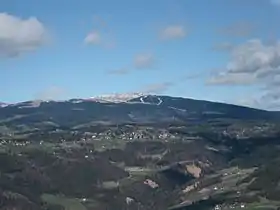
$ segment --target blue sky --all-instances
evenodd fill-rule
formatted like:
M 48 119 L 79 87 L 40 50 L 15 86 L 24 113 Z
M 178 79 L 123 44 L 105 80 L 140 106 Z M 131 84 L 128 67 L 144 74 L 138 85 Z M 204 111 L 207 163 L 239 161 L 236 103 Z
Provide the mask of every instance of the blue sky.
M 107 0 L 100 1 L 94 0 L 50 0 L 46 1 L 30 0 L 8 0 L 1 0 L 0 11 L 0 101 L 13 102 L 36 99 L 85 98 L 101 94 L 114 93 L 140 92 L 171 95 L 234 103 L 270 109 L 279 109 L 277 86 L 280 70 L 280 47 L 278 40 L 280 33 L 279 21 L 280 17 L 280 4 L 275 0 L 195 0 L 144 0 L 140 1 L 122 0 L 117 1 Z

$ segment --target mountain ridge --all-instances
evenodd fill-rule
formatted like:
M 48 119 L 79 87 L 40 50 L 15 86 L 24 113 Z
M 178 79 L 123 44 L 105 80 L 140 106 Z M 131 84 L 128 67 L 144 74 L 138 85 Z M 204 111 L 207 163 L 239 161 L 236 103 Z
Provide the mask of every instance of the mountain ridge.
M 165 123 L 176 124 L 199 124 L 222 119 L 227 120 L 267 120 L 280 121 L 280 116 L 279 112 L 273 112 L 241 106 L 223 103 L 177 97 L 150 95 L 146 95 L 140 97 L 134 98 L 125 102 L 103 102 L 85 99 L 73 99 L 65 101 L 30 101 L 9 105 L 4 107 L 0 107 L 0 126 L 18 128 L 24 126 L 28 126 L 33 129 L 38 128 L 42 129 L 43 125 L 58 127 L 62 126 L 73 127 L 89 125 L 108 124 L 155 124 Z
M 62 100 L 55 100 L 51 99 L 47 100 L 42 100 L 38 99 L 34 100 L 29 100 L 21 101 L 13 103 L 0 102 L 0 108 L 10 106 L 15 106 L 23 104 L 46 103 L 56 102 L 58 103 L 69 102 L 76 103 L 87 102 L 108 103 L 127 103 L 136 102 L 140 103 L 153 104 L 150 102 L 141 101 L 141 99 L 154 97 L 157 98 L 168 98 L 193 101 L 220 104 L 230 105 L 232 106 L 248 108 L 252 109 L 265 111 L 272 112 L 280 112 L 278 111 L 272 111 L 243 105 L 239 105 L 225 102 L 208 100 L 192 98 L 188 98 L 180 96 L 159 95 L 151 94 L 134 93 L 128 94 L 120 94 L 116 93 L 118 94 L 112 94 L 100 95 L 87 98 L 73 98 Z

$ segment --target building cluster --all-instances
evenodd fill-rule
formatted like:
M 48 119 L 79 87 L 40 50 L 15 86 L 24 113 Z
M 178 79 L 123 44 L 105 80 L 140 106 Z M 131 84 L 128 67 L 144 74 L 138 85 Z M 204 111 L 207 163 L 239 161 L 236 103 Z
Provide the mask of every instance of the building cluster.
M 231 209 L 242 209 L 246 208 L 246 205 L 243 203 L 232 203 L 234 204 L 226 205 L 216 205 L 214 208 L 214 210 L 218 210 Z

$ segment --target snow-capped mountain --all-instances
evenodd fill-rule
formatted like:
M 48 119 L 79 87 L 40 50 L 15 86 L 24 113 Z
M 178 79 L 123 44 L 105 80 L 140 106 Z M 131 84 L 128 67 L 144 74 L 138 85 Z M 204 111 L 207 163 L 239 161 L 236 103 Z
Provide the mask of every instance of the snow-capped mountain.
M 82 103 L 87 101 L 103 103 L 123 103 L 128 102 L 133 99 L 139 98 L 145 96 L 144 94 L 140 93 L 127 93 L 121 94 L 117 93 L 115 94 L 109 94 L 103 95 L 87 98 L 86 99 L 80 98 L 65 100 L 36 100 L 20 102 L 12 104 L 8 104 L 6 103 L 0 102 L 0 107 L 13 106 L 20 108 L 24 108 L 39 107 L 42 103 L 59 102 L 68 102 L 76 104 L 78 103 Z
M 33 129 L 37 129 L 38 125 L 45 126 L 47 121 L 49 126 L 51 121 L 56 126 L 76 127 L 81 125 L 114 124 L 118 125 L 128 123 L 150 124 L 153 123 L 157 124 L 164 123 L 202 123 L 211 120 L 221 119 L 244 120 L 263 120 L 261 121 L 271 120 L 280 121 L 280 112 L 272 112 L 233 105 L 215 102 L 168 96 L 150 95 L 144 95 L 137 93 L 135 94 L 118 94 L 95 97 L 88 99 L 71 99 L 64 101 L 28 101 L 15 104 L 11 104 L 6 107 L 0 107 L 0 120 L 3 121 L 9 119 L 7 126 L 21 126 L 26 124 Z
M 0 107 L 5 107 L 9 105 L 6 103 L 0 102 Z
M 145 94 L 139 93 L 127 93 L 121 94 L 115 93 L 117 94 L 110 94 L 98 96 L 92 97 L 91 96 L 90 100 L 98 102 L 104 102 L 102 103 L 111 102 L 116 103 L 127 102 L 135 98 L 137 98 L 142 96 Z

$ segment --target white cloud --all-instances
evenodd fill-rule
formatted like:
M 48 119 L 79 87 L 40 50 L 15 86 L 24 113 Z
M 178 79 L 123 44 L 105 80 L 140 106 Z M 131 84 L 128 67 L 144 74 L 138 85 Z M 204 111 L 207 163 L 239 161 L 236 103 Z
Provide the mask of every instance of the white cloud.
M 280 111 L 280 94 L 279 85 L 278 88 L 268 90 L 264 91 L 259 91 L 258 95 L 252 96 L 248 96 L 241 99 L 235 101 L 235 104 L 248 106 L 251 107 L 256 108 L 269 110 L 276 111 Z
M 263 89 L 264 90 L 270 90 L 275 88 L 280 87 L 280 75 L 276 75 L 275 77 L 274 75 L 272 79 L 271 77 L 271 80 L 267 83 Z
M 267 83 L 263 89 L 262 88 L 262 93 L 259 100 L 261 102 L 265 105 L 265 108 L 273 110 L 280 110 L 280 75 L 276 75 L 278 76 L 275 76 L 269 81 Z
M 94 15 L 92 23 L 93 25 L 93 29 L 85 36 L 84 40 L 83 40 L 85 44 L 90 45 L 98 45 L 106 49 L 111 49 L 115 48 L 117 44 L 115 38 L 114 39 L 114 34 L 111 27 L 109 27 L 109 24 L 104 17 L 98 15 Z
M 37 18 L 33 17 L 27 18 L 29 19 L 24 19 L 4 13 L 0 13 L 0 57 L 11 57 L 20 55 L 27 52 L 33 51 L 40 47 L 45 43 L 47 36 L 47 31 L 45 27 Z
M 144 69 L 151 68 L 153 67 L 155 63 L 155 59 L 153 55 L 154 54 L 139 54 L 135 56 L 134 61 L 134 66 L 138 69 Z
M 230 52 L 230 60 L 223 70 L 219 72 L 216 76 L 212 77 L 209 82 L 212 84 L 251 84 L 255 82 L 267 83 L 268 79 L 276 75 L 280 74 L 280 41 L 272 45 L 263 43 L 260 39 L 253 39 L 255 40 L 250 40 L 243 44 L 234 47 Z
M 241 98 L 231 103 L 235 103 L 235 104 L 244 106 L 254 108 L 259 108 L 257 109 L 261 108 L 261 107 L 263 108 L 265 108 L 261 106 L 263 106 L 263 104 L 260 104 L 259 100 L 257 98 L 253 97 L 248 97 L 244 98 Z
M 243 99 L 238 103 L 260 108 L 276 110 L 274 109 L 280 109 L 280 40 L 272 43 L 265 43 L 258 39 L 253 39 L 239 45 L 235 46 L 229 51 L 230 55 L 230 60 L 224 68 L 213 76 L 208 79 L 207 84 L 216 85 L 245 85 L 257 87 L 262 87 L 257 91 L 258 95 L 256 96 Z
M 224 74 L 220 74 L 210 78 L 207 82 L 206 84 L 211 85 L 246 85 L 253 84 L 256 80 L 255 76 L 247 73 L 226 73 Z
M 65 96 L 65 90 L 62 88 L 56 86 L 52 86 L 42 91 L 38 92 L 35 96 L 36 99 L 45 100 L 58 100 Z
M 268 110 L 276 111 L 280 111 L 280 100 L 279 96 L 280 92 L 278 90 L 277 92 L 269 93 L 263 97 L 261 98 L 265 106 L 261 106 Z
M 184 27 L 180 25 L 171 25 L 173 26 L 169 26 L 163 29 L 160 34 L 161 39 L 166 40 L 178 39 L 183 38 L 187 35 L 187 33 Z
M 86 44 L 97 45 L 101 43 L 101 34 L 97 31 L 93 31 L 91 32 L 85 37 L 84 41 Z
M 84 42 L 85 44 L 90 45 L 98 45 L 106 49 L 112 49 L 116 47 L 116 42 L 112 39 L 109 38 L 108 33 L 102 32 L 95 30 L 93 31 L 92 31 L 85 37 Z

